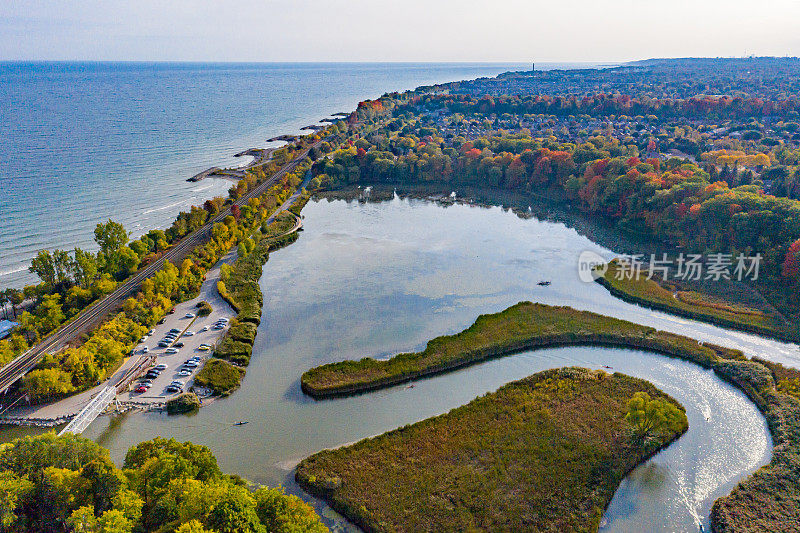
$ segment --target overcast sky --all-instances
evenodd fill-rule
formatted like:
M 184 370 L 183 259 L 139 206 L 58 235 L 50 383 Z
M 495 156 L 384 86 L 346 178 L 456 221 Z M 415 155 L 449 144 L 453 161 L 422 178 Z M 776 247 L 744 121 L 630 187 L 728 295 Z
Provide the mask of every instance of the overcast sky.
M 773 55 L 800 55 L 800 0 L 511 0 L 476 1 L 472 0 L 291 0 L 275 1 L 139 0 L 127 2 L 85 0 L 78 2 L 22 0 L 0 0 L 0 59 L 176 60 L 180 61 L 618 61 L 656 57 Z

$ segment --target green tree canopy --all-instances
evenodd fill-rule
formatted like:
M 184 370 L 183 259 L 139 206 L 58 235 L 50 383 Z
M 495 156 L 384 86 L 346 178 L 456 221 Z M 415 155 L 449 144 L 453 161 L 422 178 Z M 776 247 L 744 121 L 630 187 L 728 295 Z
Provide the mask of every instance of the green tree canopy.
M 685 413 L 673 404 L 661 399 L 652 399 L 646 392 L 637 392 L 628 402 L 628 408 L 625 418 L 634 428 L 639 435 L 646 436 L 659 433 L 665 431 L 679 431 L 688 425 Z

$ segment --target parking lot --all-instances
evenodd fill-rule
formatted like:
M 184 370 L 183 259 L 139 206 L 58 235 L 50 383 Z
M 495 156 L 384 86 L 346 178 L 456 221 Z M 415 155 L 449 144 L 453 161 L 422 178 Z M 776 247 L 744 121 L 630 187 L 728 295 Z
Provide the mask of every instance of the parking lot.
M 164 364 L 168 367 L 154 379 L 150 388 L 144 392 L 138 393 L 133 391 L 140 380 L 135 380 L 129 390 L 118 395 L 119 402 L 154 403 L 162 403 L 179 395 L 181 391 L 169 392 L 166 389 L 173 380 L 180 380 L 183 384 L 182 391 L 188 391 L 196 374 L 214 351 L 199 350 L 201 343 L 214 347 L 228 329 L 229 323 L 222 329 L 214 329 L 214 323 L 221 319 L 232 319 L 235 313 L 216 291 L 217 267 L 208 276 L 201 289 L 199 297 L 176 305 L 173 313 L 165 316 L 164 323 L 154 326 L 152 334 L 136 346 L 134 357 L 138 359 L 142 355 L 145 345 L 149 350 L 148 354 L 156 357 L 155 364 Z M 178 336 L 170 346 L 174 348 L 176 343 L 184 343 L 183 347 L 177 348 L 177 354 L 166 354 L 167 348 L 157 345 L 172 329 L 180 330 Z M 192 369 L 190 376 L 179 376 L 178 372 L 184 362 L 195 356 L 201 357 L 198 367 Z M 207 301 L 213 309 L 210 315 L 204 317 L 186 318 L 187 313 L 198 314 L 196 304 L 201 301 Z

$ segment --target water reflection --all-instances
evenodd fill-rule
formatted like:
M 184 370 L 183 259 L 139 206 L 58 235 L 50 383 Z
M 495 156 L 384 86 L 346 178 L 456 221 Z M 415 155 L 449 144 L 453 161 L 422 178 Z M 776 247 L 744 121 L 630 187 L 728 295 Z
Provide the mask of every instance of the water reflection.
M 412 389 L 400 387 L 335 401 L 316 402 L 301 394 L 298 377 L 311 366 L 342 359 L 381 356 L 421 348 L 429 338 L 462 330 L 480 314 L 499 311 L 523 299 L 590 310 L 725 345 L 743 348 L 747 354 L 799 364 L 798 347 L 678 318 L 619 301 L 597 284 L 579 282 L 576 263 L 580 251 L 591 250 L 609 259 L 615 252 L 599 245 L 562 222 L 522 219 L 507 211 L 456 205 L 444 209 L 430 202 L 397 199 L 384 203 L 310 202 L 305 211 L 304 232 L 295 244 L 271 255 L 260 283 L 265 295 L 264 315 L 243 387 L 230 398 L 212 403 L 190 418 L 153 414 L 131 415 L 114 428 L 107 418 L 99 419 L 86 433 L 111 449 L 114 460 L 121 460 L 129 446 L 161 434 L 210 446 L 223 469 L 262 483 L 282 483 L 297 493 L 290 468 L 298 460 L 321 449 L 347 443 L 445 412 L 505 383 L 547 368 L 570 365 L 598 368 L 608 364 L 618 371 L 650 380 L 685 405 L 690 423 L 688 433 L 630 476 L 617 493 L 606 515 L 609 530 L 696 530 L 695 515 L 706 518 L 713 500 L 727 493 L 738 480 L 769 460 L 771 444 L 764 421 L 745 396 L 704 370 L 687 363 L 637 351 L 573 347 L 520 354 L 423 381 Z M 249 420 L 247 426 L 231 427 L 236 420 Z M 613 243 L 613 232 L 600 241 Z M 552 281 L 546 288 L 536 284 L 541 280 Z

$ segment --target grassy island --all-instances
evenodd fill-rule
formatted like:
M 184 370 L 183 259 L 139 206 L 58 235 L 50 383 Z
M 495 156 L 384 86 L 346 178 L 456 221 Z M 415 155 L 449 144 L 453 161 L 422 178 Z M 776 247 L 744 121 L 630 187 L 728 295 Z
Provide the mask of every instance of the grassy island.
M 709 344 L 703 345 L 692 339 L 621 320 L 567 307 L 556 307 L 526 302 L 521 302 L 499 313 L 479 316 L 472 326 L 458 334 L 434 338 L 422 352 L 400 354 L 388 360 L 380 361 L 371 358 L 333 363 L 314 368 L 303 374 L 301 381 L 303 391 L 315 398 L 341 396 L 390 386 L 425 376 L 444 372 L 490 358 L 538 347 L 584 344 L 597 344 L 646 349 L 691 360 L 708 368 L 717 357 L 727 359 L 744 357 L 740 352 Z
M 652 279 L 647 279 L 646 272 L 637 279 L 631 279 L 618 275 L 620 265 L 615 261 L 611 261 L 604 275 L 595 280 L 605 287 L 615 296 L 623 300 L 670 313 L 722 326 L 785 340 L 797 341 L 797 336 L 783 320 L 761 309 L 729 301 L 695 290 L 688 290 Z
M 303 390 L 318 398 L 357 393 L 443 372 L 494 357 L 539 347 L 592 344 L 643 349 L 691 361 L 703 367 L 713 369 L 718 376 L 742 390 L 754 403 L 766 418 L 774 443 L 772 461 L 742 482 L 727 496 L 716 501 L 712 509 L 712 524 L 715 532 L 752 531 L 784 531 L 788 524 L 800 524 L 800 382 L 800 371 L 758 359 L 749 360 L 740 351 L 698 342 L 692 339 L 590 312 L 527 302 L 521 302 L 499 313 L 480 316 L 472 326 L 459 334 L 432 339 L 423 352 L 400 354 L 384 362 L 369 358 L 326 365 L 309 370 L 302 377 Z
M 630 470 L 683 433 L 688 427 L 684 412 L 678 403 L 645 381 L 627 376 L 577 368 L 548 370 L 500 388 L 446 414 L 434 417 L 347 447 L 319 452 L 300 463 L 295 477 L 306 490 L 321 497 L 368 532 L 387 531 L 595 531 L 619 483 Z M 673 424 L 645 437 L 625 419 L 629 400 L 638 392 L 676 406 Z

